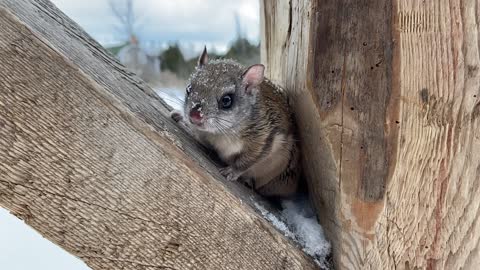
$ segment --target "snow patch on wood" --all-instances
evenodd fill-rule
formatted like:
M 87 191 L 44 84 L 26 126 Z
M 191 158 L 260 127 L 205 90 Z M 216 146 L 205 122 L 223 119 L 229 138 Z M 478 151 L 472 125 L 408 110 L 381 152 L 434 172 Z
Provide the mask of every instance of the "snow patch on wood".
M 323 229 L 316 219 L 315 213 L 309 203 L 308 198 L 304 197 L 300 197 L 292 200 L 285 200 L 281 201 L 282 209 L 280 216 L 276 216 L 265 209 L 262 205 L 255 203 L 255 206 L 265 219 L 271 222 L 273 226 L 282 232 L 287 237 L 291 239 L 296 243 L 301 246 L 303 251 L 314 258 L 315 262 L 323 269 L 330 269 L 331 266 L 327 259 L 331 252 L 331 244 L 325 237 Z

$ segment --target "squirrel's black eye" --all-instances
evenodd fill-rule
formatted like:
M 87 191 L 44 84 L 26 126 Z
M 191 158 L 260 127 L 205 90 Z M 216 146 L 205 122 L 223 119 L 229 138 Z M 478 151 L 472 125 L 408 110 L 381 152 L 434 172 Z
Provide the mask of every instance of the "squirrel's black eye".
M 233 95 L 231 94 L 227 94 L 223 96 L 222 97 L 220 101 L 220 107 L 223 109 L 230 109 L 232 107 L 233 103 Z
M 191 85 L 188 85 L 186 89 L 186 94 L 189 95 L 190 95 L 192 89 Z

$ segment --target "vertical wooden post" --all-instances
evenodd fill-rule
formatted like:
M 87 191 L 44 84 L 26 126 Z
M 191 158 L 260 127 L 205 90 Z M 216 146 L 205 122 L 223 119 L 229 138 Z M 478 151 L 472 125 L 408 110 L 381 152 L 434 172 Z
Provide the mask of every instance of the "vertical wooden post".
M 263 0 L 261 7 L 263 36 L 262 43 L 262 61 L 266 64 L 269 77 L 292 91 L 302 140 L 304 164 L 314 202 L 327 233 L 333 243 L 335 262 L 340 269 L 412 269 L 472 269 L 480 264 L 479 240 L 480 236 L 480 195 L 480 93 L 479 24 L 480 6 L 478 1 L 417 1 L 413 0 L 377 1 L 326 0 L 322 1 L 277 1 Z

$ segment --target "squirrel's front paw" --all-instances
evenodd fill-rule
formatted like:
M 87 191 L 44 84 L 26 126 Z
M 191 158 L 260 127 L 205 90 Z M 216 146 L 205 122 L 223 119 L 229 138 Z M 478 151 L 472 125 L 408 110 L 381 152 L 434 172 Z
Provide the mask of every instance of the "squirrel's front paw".
M 174 110 L 170 112 L 170 116 L 175 122 L 179 122 L 183 120 L 183 116 L 182 112 L 177 110 Z
M 241 175 L 242 174 L 231 167 L 229 165 L 228 167 L 222 168 L 220 169 L 220 173 L 229 181 L 234 181 L 238 180 L 238 179 Z

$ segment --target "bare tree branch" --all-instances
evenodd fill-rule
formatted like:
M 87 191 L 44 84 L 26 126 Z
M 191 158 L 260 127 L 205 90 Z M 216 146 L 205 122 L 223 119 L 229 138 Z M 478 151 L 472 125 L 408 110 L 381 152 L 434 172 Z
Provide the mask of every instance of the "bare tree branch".
M 115 30 L 118 31 L 122 38 L 128 39 L 136 35 L 137 28 L 138 26 L 139 16 L 137 16 L 134 9 L 133 0 L 110 0 L 109 3 L 110 9 L 113 15 L 117 20 L 118 25 L 114 26 Z

